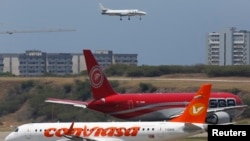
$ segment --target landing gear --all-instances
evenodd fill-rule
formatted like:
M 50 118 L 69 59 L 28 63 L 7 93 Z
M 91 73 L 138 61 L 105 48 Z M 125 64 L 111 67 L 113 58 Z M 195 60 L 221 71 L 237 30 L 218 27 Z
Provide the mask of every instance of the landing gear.
M 122 20 L 122 17 L 120 15 L 120 20 Z
M 130 16 L 128 16 L 128 20 L 130 20 Z

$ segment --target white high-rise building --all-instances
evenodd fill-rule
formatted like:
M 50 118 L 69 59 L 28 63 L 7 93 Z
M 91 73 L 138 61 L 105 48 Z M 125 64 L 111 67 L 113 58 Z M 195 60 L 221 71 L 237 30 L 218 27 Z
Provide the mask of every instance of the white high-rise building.
M 221 66 L 232 65 L 250 65 L 250 31 L 242 30 L 237 31 L 236 28 L 232 27 L 233 28 L 227 28 L 219 32 L 215 32 L 209 33 L 207 35 L 207 40 L 206 47 L 207 55 L 206 59 L 207 65 L 217 65 Z

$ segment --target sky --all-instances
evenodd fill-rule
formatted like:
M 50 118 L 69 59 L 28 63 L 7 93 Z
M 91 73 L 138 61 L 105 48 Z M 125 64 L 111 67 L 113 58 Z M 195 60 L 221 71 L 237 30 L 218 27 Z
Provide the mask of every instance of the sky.
M 63 29 L 75 29 L 75 32 L 52 32 L 32 33 L 0 34 L 0 53 L 25 53 L 26 50 L 39 50 L 43 52 L 54 53 L 82 53 L 82 49 L 91 49 L 93 53 L 97 50 L 112 50 L 113 53 L 122 54 L 130 53 L 133 54 L 138 54 L 138 65 L 193 65 L 206 63 L 206 34 L 210 32 L 217 32 L 225 28 L 236 27 L 237 30 L 250 30 L 250 23 L 249 10 L 250 0 L 208 0 L 204 1 L 200 0 L 0 0 L 0 32 L 18 30 L 32 30 Z M 130 21 L 125 16 L 121 22 L 119 16 L 113 16 L 101 15 L 98 3 L 102 3 L 106 7 L 112 9 L 138 9 L 147 12 L 147 15 L 143 16 L 141 21 L 138 17 L 131 17 Z

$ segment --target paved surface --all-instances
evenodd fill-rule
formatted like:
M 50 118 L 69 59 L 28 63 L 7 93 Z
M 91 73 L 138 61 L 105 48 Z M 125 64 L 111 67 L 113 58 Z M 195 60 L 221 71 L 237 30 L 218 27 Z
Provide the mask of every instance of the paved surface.
M 206 132 L 192 136 L 190 137 L 207 137 L 208 136 L 207 132 Z
M 0 141 L 4 141 L 5 137 L 11 132 L 0 132 Z

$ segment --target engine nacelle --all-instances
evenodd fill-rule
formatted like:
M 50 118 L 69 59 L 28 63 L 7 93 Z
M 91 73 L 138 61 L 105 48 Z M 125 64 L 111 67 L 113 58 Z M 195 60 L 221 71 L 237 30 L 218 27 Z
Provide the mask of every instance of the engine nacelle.
M 230 123 L 232 121 L 230 115 L 227 113 L 222 111 L 220 112 L 216 112 L 212 115 L 206 118 L 206 122 L 210 124 L 217 124 Z

